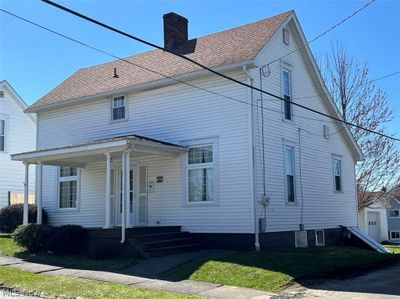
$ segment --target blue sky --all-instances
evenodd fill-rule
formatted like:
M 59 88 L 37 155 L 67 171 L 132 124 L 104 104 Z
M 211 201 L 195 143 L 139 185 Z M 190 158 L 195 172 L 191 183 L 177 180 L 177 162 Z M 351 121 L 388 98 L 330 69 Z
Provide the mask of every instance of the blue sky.
M 162 14 L 173 11 L 189 18 L 189 37 L 192 38 L 262 19 L 294 8 L 307 38 L 311 39 L 364 5 L 368 1 L 127 1 L 85 0 L 87 1 L 59 1 L 59 2 L 88 15 L 162 46 Z M 109 57 L 68 41 L 0 12 L 0 79 L 7 79 L 29 105 L 45 94 L 79 68 L 110 61 Z M 342 41 L 352 55 L 363 61 L 369 61 L 371 80 L 400 70 L 400 1 L 390 1 L 378 0 L 353 18 L 310 45 L 316 57 L 328 51 L 336 40 Z M 38 1 L 8 0 L 0 0 L 1 8 L 5 9 L 55 30 L 122 57 L 148 50 L 148 47 L 76 18 Z M 390 127 L 392 132 L 400 132 L 400 75 L 376 82 L 388 92 L 389 103 L 396 116 Z

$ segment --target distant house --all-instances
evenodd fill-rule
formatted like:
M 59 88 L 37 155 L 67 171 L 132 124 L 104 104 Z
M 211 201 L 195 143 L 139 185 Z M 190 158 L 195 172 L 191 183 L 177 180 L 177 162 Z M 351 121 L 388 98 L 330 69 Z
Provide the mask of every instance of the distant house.
M 364 196 L 365 200 L 361 199 L 360 201 L 369 202 L 369 205 L 359 210 L 358 215 L 359 227 L 372 238 L 379 242 L 383 242 L 388 240 L 388 224 L 387 203 L 384 199 L 379 197 L 381 196 L 380 192 L 367 192 Z
M 37 180 L 37 201 L 47 212 L 51 225 L 78 224 L 86 227 L 120 232 L 121 241 L 125 242 L 125 232 L 165 226 L 178 226 L 217 247 L 240 246 L 253 247 L 339 244 L 343 235 L 341 226 L 357 226 L 357 205 L 355 179 L 355 163 L 362 159 L 362 154 L 348 127 L 341 123 L 297 107 L 293 103 L 302 104 L 337 118 L 341 116 L 326 88 L 294 12 L 290 11 L 267 19 L 194 39 L 188 39 L 187 19 L 174 13 L 164 14 L 164 36 L 165 46 L 242 82 L 258 86 L 287 100 L 283 102 L 212 74 L 182 59 L 160 50 L 149 51 L 126 58 L 131 64 L 119 60 L 79 70 L 27 109 L 38 116 L 38 147 L 36 151 L 14 155 L 13 159 L 37 165 L 43 172 Z M 161 240 L 157 248 L 171 249 L 183 244 L 175 240 Z M 165 77 L 159 73 L 191 84 L 187 85 Z
M 0 82 L 0 207 L 4 207 L 8 204 L 10 196 L 21 198 L 24 191 L 24 177 L 25 173 L 22 161 L 11 161 L 11 154 L 36 150 L 36 117 L 31 114 L 25 114 L 24 111 L 28 106 L 21 98 L 7 81 L 4 80 Z M 30 194 L 32 200 L 35 190 L 35 175 L 34 166 L 31 166 L 32 170 L 29 176 Z
M 390 241 L 396 242 L 400 242 L 400 185 L 396 186 L 390 193 L 389 191 L 389 206 L 387 211 L 388 219 L 388 223 L 389 237 Z

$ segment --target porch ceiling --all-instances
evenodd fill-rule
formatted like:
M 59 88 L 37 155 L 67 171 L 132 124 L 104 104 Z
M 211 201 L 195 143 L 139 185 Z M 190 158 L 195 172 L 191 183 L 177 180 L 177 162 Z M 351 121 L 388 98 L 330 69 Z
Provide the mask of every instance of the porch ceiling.
M 47 165 L 53 165 L 79 167 L 84 167 L 85 164 L 100 161 L 106 161 L 106 153 L 110 153 L 113 159 L 121 159 L 121 153 L 129 149 L 135 156 L 157 155 L 170 156 L 175 157 L 187 151 L 186 147 L 137 135 L 128 135 L 99 140 L 78 144 L 50 148 L 34 151 L 16 154 L 12 155 L 12 160 L 21 161 L 32 164 L 41 163 Z

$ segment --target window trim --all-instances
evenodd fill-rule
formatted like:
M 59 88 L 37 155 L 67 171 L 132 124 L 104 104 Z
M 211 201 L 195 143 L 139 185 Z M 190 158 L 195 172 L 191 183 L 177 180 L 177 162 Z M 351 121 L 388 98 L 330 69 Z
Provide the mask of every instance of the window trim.
M 285 45 L 289 45 L 290 43 L 290 32 L 288 28 L 286 27 L 284 27 L 282 33 L 282 38 L 283 42 Z M 285 36 L 287 36 L 287 39 L 285 39 Z
M 400 230 L 390 230 L 390 240 L 400 240 Z M 392 238 L 392 233 L 399 233 L 399 238 Z
M 60 170 L 62 166 L 58 166 L 57 169 L 57 188 L 56 207 L 56 211 L 62 212 L 73 211 L 79 211 L 80 209 L 80 188 L 81 176 L 81 172 L 80 168 L 72 167 L 77 169 L 77 176 L 60 177 Z M 64 182 L 65 181 L 77 181 L 77 184 L 76 207 L 65 208 L 61 208 L 60 205 L 60 182 Z
M 396 219 L 400 218 L 400 209 L 389 209 L 388 214 L 388 218 Z M 399 212 L 399 216 L 390 216 L 390 212 L 392 211 L 398 211 Z
M 4 148 L 2 151 L 0 148 L 0 153 L 7 153 L 8 135 L 8 117 L 5 115 L 1 115 L 0 113 L 0 120 L 4 121 Z
M 289 67 L 290 65 L 286 63 L 285 62 L 285 66 L 282 66 L 281 71 L 281 95 L 283 99 L 285 97 L 284 84 L 284 72 L 288 73 L 289 77 L 289 90 L 290 102 L 293 103 L 293 89 L 292 85 L 293 85 L 292 71 Z M 289 119 L 286 118 L 286 114 L 285 107 L 286 101 L 282 101 L 282 121 L 290 123 L 294 123 L 294 106 L 292 103 L 290 106 L 291 111 L 290 112 L 291 118 Z
M 316 229 L 315 232 L 315 242 L 316 246 L 321 247 L 325 246 L 326 240 L 325 241 L 325 236 L 324 229 Z M 317 237 L 318 232 L 322 232 L 323 242 L 321 243 L 318 242 L 318 235 Z
M 339 194 L 343 193 L 343 165 L 342 160 L 343 162 L 342 156 L 334 154 L 332 154 L 332 169 L 333 187 L 333 192 L 337 194 Z M 335 168 L 334 170 L 335 164 L 335 160 L 339 160 L 340 162 L 340 185 L 341 189 L 339 190 L 336 189 Z
M 286 205 L 297 205 L 298 203 L 297 181 L 296 164 L 296 144 L 284 140 L 283 143 L 283 152 L 282 150 L 283 155 L 283 159 L 284 189 L 284 198 Z M 287 171 L 286 165 L 286 161 L 285 152 L 286 148 L 292 148 L 293 150 L 293 162 L 292 160 L 293 166 L 292 164 L 293 170 L 293 175 L 294 195 L 294 201 L 292 202 L 288 201 L 288 192 L 287 188 L 288 188 L 287 180 L 287 176 L 286 169 Z
M 121 95 L 115 95 L 111 97 L 110 104 L 110 122 L 111 124 L 123 122 L 128 121 L 129 117 L 129 101 L 128 96 L 124 94 L 119 94 Z M 123 97 L 124 99 L 125 117 L 123 118 L 114 120 L 113 118 L 114 104 L 114 99 L 119 98 L 119 97 Z
M 212 206 L 219 205 L 219 152 L 218 137 L 210 137 L 208 138 L 202 138 L 184 141 L 180 142 L 185 145 L 189 148 L 194 147 L 199 147 L 203 146 L 212 145 L 213 153 L 213 163 L 192 164 L 188 164 L 188 152 L 182 156 L 182 168 L 183 186 L 182 190 L 183 206 Z M 213 169 L 213 201 L 189 201 L 189 176 L 188 178 L 189 169 L 195 169 L 204 168 L 204 165 L 208 166 L 212 165 Z M 200 165 L 202 166 L 195 166 Z

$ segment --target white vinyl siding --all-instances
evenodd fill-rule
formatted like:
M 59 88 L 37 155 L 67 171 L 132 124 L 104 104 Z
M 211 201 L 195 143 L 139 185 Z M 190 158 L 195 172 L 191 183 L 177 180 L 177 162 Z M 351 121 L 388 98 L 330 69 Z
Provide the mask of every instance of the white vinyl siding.
M 67 167 L 59 167 L 58 190 L 58 209 L 78 209 L 79 189 L 79 171 L 77 168 Z

